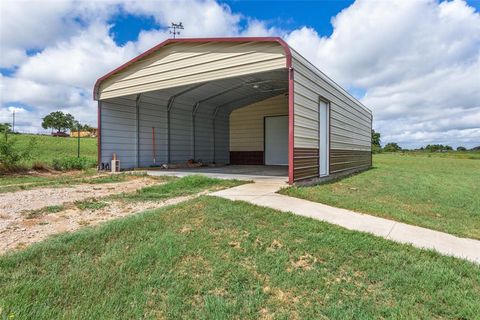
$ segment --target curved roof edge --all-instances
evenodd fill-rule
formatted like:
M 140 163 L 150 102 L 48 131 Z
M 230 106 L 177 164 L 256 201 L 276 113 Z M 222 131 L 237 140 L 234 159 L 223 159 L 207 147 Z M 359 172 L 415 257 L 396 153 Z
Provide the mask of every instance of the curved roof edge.
M 292 61 L 292 56 L 290 47 L 281 37 L 226 37 L 222 38 L 191 38 L 169 39 L 166 40 L 144 52 L 101 77 L 95 82 L 93 93 L 93 99 L 98 101 L 98 89 L 102 81 L 119 72 L 136 62 L 160 49 L 165 46 L 172 43 L 187 43 L 210 42 L 277 42 L 284 48 L 286 57 L 286 67 L 291 69 Z

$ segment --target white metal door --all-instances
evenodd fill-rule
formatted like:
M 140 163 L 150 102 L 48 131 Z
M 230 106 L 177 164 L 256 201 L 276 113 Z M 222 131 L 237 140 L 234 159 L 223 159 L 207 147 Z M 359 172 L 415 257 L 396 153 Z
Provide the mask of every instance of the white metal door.
M 275 116 L 271 117 L 265 117 L 265 165 L 288 165 L 288 116 Z
M 325 176 L 329 174 L 328 168 L 329 166 L 329 110 L 327 102 L 320 101 L 319 110 L 319 176 Z

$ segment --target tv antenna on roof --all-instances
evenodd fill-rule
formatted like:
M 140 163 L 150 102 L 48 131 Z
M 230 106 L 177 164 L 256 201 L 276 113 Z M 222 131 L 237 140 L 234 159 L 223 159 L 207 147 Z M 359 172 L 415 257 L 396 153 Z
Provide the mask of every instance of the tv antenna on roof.
M 180 35 L 180 31 L 176 31 L 179 30 L 183 30 L 184 28 L 182 22 L 180 22 L 177 24 L 172 22 L 170 27 L 167 28 L 172 29 L 168 32 L 173 35 L 174 40 L 176 37 L 176 35 Z

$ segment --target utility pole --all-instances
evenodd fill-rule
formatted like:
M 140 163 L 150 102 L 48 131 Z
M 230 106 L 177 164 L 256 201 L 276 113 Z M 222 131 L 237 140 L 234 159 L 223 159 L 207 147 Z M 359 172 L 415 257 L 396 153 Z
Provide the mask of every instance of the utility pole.
M 170 27 L 167 28 L 172 29 L 168 32 L 171 34 L 173 34 L 173 39 L 177 38 L 176 37 L 176 35 L 180 35 L 180 31 L 177 31 L 177 29 L 179 30 L 183 30 L 184 28 L 182 22 L 180 22 L 177 24 L 172 22 Z
M 13 111 L 13 117 L 12 128 L 12 132 L 15 132 L 15 108 Z

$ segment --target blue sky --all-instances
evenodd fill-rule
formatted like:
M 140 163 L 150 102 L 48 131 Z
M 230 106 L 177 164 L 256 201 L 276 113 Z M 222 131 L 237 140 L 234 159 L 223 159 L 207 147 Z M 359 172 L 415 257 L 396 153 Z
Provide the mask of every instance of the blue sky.
M 0 7 L 0 36 L 2 53 L 0 57 L 0 122 L 10 121 L 12 110 L 16 109 L 21 131 L 41 132 L 39 119 L 48 112 L 59 109 L 72 113 L 83 122 L 95 125 L 95 103 L 91 98 L 92 85 L 97 78 L 140 53 L 171 36 L 167 28 L 170 22 L 182 21 L 185 27 L 180 37 L 280 36 L 313 63 L 374 111 L 374 127 L 381 132 L 385 142 L 396 141 L 407 148 L 432 143 L 473 146 L 480 143 L 480 1 L 393 0 L 323 1 L 234 1 L 211 0 L 143 1 L 113 0 L 109 1 L 55 0 L 3 0 L 9 3 Z
M 232 11 L 267 22 L 268 24 L 278 26 L 286 30 L 293 30 L 305 26 L 313 27 L 321 36 L 330 36 L 333 30 L 331 19 L 344 9 L 349 7 L 355 1 L 351 0 L 285 1 L 232 0 L 234 1 L 219 1 L 230 7 Z M 139 16 L 122 13 L 114 16 L 110 21 L 113 25 L 112 31 L 115 40 L 117 44 L 122 45 L 129 41 L 136 41 L 141 30 L 148 30 L 157 29 L 162 27 L 151 17 Z M 478 10 L 480 9 L 480 0 L 468 0 L 467 3 Z
M 277 3 L 270 1 L 220 1 L 230 7 L 232 11 L 241 13 L 249 17 L 253 17 L 266 22 L 267 24 L 280 27 L 286 30 L 292 30 L 306 25 L 315 28 L 320 35 L 328 36 L 332 33 L 333 29 L 330 19 L 355 1 L 331 0 L 329 1 L 281 1 Z M 137 41 L 140 30 L 147 30 L 158 29 L 162 27 L 152 17 L 140 16 L 124 13 L 120 13 L 111 18 L 109 22 L 113 24 L 111 31 L 117 44 L 122 45 L 129 41 Z M 245 28 L 247 21 L 244 20 L 240 25 Z M 195 26 L 189 26 L 190 29 Z
M 276 25 L 280 25 L 287 30 L 292 30 L 306 25 L 315 28 L 320 35 L 329 36 L 333 30 L 330 20 L 343 9 L 349 7 L 354 1 L 335 0 L 313 1 L 237 1 L 222 1 L 227 4 L 235 11 L 241 12 L 246 15 L 269 22 Z

